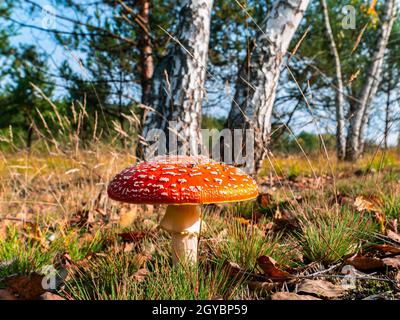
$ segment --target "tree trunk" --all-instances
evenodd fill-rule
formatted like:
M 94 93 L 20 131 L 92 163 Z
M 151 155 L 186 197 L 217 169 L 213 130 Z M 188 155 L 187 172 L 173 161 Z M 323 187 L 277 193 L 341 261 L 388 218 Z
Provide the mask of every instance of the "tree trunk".
M 355 110 L 350 116 L 350 122 L 346 148 L 346 160 L 355 161 L 361 154 L 364 143 L 364 132 L 367 125 L 371 106 L 380 82 L 381 78 L 382 67 L 384 59 L 384 54 L 392 28 L 395 17 L 396 7 L 395 0 L 386 0 L 383 14 L 382 23 L 379 32 L 377 45 L 373 54 L 371 63 L 366 73 L 367 75 L 359 95 Z
M 173 131 L 179 138 L 178 147 L 181 153 L 198 153 L 198 147 L 201 143 L 201 106 L 204 93 L 204 87 L 210 29 L 210 21 L 213 0 L 192 0 L 182 2 L 178 32 L 172 42 L 167 54 L 158 65 L 154 73 L 151 91 L 151 105 L 152 109 L 148 112 L 144 123 L 142 135 L 145 139 L 151 129 L 161 129 L 167 135 L 167 153 L 177 152 L 169 149 L 168 141 Z M 169 121 L 174 121 L 173 128 L 169 128 Z
M 326 0 L 320 0 L 321 6 L 323 11 L 325 27 L 325 32 L 328 39 L 330 50 L 332 55 L 334 59 L 335 66 L 336 80 L 336 92 L 335 96 L 336 116 L 336 141 L 337 157 L 339 160 L 343 160 L 345 156 L 346 146 L 345 126 L 344 109 L 344 90 L 340 56 L 339 55 L 331 26 L 329 17 L 328 6 Z
M 148 105 L 150 103 L 151 91 L 151 82 L 153 74 L 154 69 L 153 56 L 153 50 L 150 33 L 149 12 L 150 14 L 150 0 L 139 0 L 140 13 L 138 17 L 141 21 L 141 25 L 143 29 L 139 36 L 140 58 L 141 76 L 141 80 L 142 96 L 141 100 L 144 105 Z
M 388 82 L 387 89 L 387 93 L 386 91 L 387 97 L 385 111 L 385 119 L 384 138 L 384 149 L 387 150 L 388 148 L 388 140 L 390 128 L 391 119 L 390 110 L 391 99 L 392 83 L 392 71 L 390 68 L 388 71 L 388 75 L 387 84 Z
M 254 129 L 255 146 L 254 149 L 254 172 L 258 171 L 266 154 L 271 126 L 271 117 L 281 66 L 285 55 L 291 40 L 304 14 L 309 2 L 308 0 L 294 0 L 286 1 L 280 0 L 274 2 L 272 8 L 261 25 L 261 30 L 258 32 L 254 41 L 254 46 L 249 53 L 239 70 L 236 85 L 236 91 L 226 125 L 229 129 L 242 128 L 249 128 Z

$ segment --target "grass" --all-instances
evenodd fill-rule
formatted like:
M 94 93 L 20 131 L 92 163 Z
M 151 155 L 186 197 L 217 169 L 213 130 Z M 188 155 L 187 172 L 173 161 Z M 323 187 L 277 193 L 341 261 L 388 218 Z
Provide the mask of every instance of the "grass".
M 282 263 L 288 263 L 287 247 L 285 249 L 285 244 L 281 242 L 281 238 L 279 234 L 275 235 L 266 231 L 266 224 L 265 220 L 256 224 L 250 222 L 244 219 L 237 218 L 235 219 L 226 219 L 231 221 L 230 223 L 226 223 L 226 229 L 223 230 L 226 232 L 217 244 L 212 247 L 213 255 L 215 260 L 225 260 L 233 262 L 248 270 L 255 270 L 257 258 L 261 256 L 270 256 Z
M 334 264 L 341 260 L 346 256 L 350 254 L 354 254 L 359 251 L 361 247 L 368 239 L 372 235 L 373 227 L 366 218 L 345 207 L 340 213 L 331 212 L 315 214 L 310 215 L 302 220 L 301 229 L 296 235 L 302 247 L 302 251 L 304 255 L 309 261 L 322 263 L 326 265 Z
M 44 266 L 49 264 L 52 259 L 53 254 L 52 250 L 43 250 L 41 243 L 32 239 L 27 239 L 20 235 L 17 228 L 13 227 L 8 227 L 6 233 L 3 239 L 0 238 L 0 287 L 2 284 L 2 279 L 13 274 L 29 274 L 29 273 L 41 270 Z
M 327 268 L 333 264 L 343 262 L 348 255 L 362 251 L 373 240 L 371 234 L 380 230 L 373 212 L 357 212 L 351 203 L 357 196 L 375 197 L 388 227 L 400 214 L 399 156 L 393 151 L 389 152 L 390 157 L 384 161 L 372 160 L 373 155 L 368 155 L 355 164 L 333 162 L 334 178 L 327 179 L 332 174 L 326 162 L 319 155 L 308 158 L 275 156 L 272 160 L 274 167 L 265 164 L 260 182 L 269 181 L 272 185 L 260 187 L 273 195 L 265 208 L 257 201 L 204 207 L 205 226 L 200 237 L 199 266 L 190 269 L 171 267 L 170 235 L 156 227 L 166 208 L 159 205 L 150 210 L 142 205 L 133 211 L 133 206 L 109 201 L 104 188 L 113 175 L 134 162 L 131 151 L 104 145 L 96 144 L 83 149 L 74 147 L 60 152 L 55 149 L 38 151 L 34 149 L 29 153 L 18 151 L 0 153 L 0 287 L 5 287 L 5 279 L 14 274 L 27 274 L 41 271 L 45 265 L 60 266 L 60 257 L 66 256 L 70 259 L 68 269 L 69 275 L 63 287 L 59 288 L 59 294 L 72 299 L 238 299 L 260 298 L 247 287 L 249 279 L 232 275 L 226 268 L 226 262 L 237 263 L 250 277 L 263 273 L 257 266 L 257 259 L 264 255 L 273 257 L 281 268 L 295 273 L 313 262 L 321 263 Z M 129 231 L 140 236 L 134 241 L 125 241 L 117 234 Z M 119 220 L 130 212 L 135 213 L 129 226 Z M 366 285 L 362 292 L 375 292 Z M 322 183 L 317 185 L 314 173 L 321 179 Z M 378 153 L 376 159 L 383 155 Z

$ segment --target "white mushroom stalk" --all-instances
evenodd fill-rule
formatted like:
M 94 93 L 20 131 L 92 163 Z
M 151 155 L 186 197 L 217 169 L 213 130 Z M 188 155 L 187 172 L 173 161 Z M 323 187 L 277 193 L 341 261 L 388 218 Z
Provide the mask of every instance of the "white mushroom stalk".
M 163 218 L 160 223 L 160 227 L 167 231 L 171 234 L 172 241 L 172 260 L 174 265 L 179 264 L 197 264 L 197 257 L 198 239 L 200 232 L 201 225 L 200 212 L 200 207 L 197 205 L 169 205 Z

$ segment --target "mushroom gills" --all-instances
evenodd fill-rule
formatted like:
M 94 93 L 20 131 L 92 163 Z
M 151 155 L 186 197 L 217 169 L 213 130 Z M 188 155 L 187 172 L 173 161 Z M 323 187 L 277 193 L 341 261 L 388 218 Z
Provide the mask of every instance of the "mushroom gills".
M 196 263 L 197 257 L 198 236 L 200 232 L 201 223 L 200 214 L 200 207 L 197 205 L 169 205 L 163 218 L 160 223 L 160 227 L 171 233 L 172 241 L 172 256 L 173 264 L 182 263 Z

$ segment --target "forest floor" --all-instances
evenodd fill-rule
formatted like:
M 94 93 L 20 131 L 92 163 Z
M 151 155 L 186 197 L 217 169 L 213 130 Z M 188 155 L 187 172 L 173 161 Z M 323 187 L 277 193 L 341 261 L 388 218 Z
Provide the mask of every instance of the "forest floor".
M 118 203 L 107 198 L 106 185 L 115 174 L 131 164 L 133 160 L 129 153 L 103 147 L 67 152 L 0 152 L 0 299 L 303 299 L 400 299 L 400 237 L 398 226 L 400 215 L 400 155 L 393 150 L 385 154 L 380 152 L 368 155 L 355 164 L 336 163 L 332 154 L 329 161 L 322 155 L 312 157 L 296 156 L 275 156 L 267 160 L 259 178 L 260 194 L 256 201 L 202 207 L 204 223 L 199 244 L 199 263 L 196 268 L 172 267 L 169 234 L 156 227 L 165 210 L 163 206 L 140 206 Z

